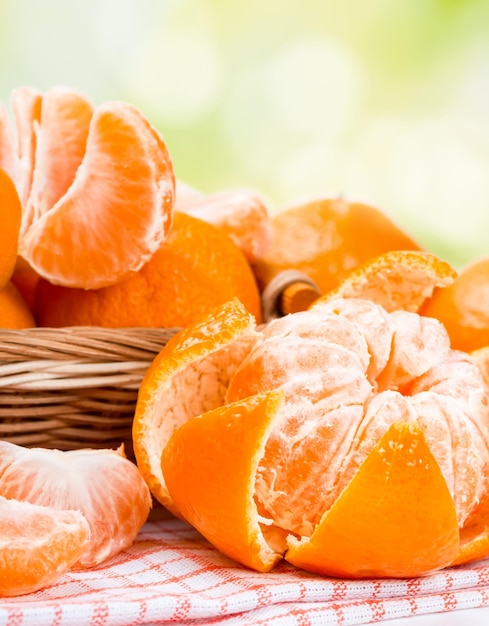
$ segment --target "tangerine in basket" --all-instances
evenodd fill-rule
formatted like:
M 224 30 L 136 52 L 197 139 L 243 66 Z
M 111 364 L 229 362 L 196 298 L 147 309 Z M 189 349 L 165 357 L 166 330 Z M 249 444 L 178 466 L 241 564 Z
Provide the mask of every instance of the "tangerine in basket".
M 375 207 L 363 203 L 351 202 L 341 198 L 320 198 L 287 209 L 273 215 L 271 242 L 265 255 L 253 267 L 262 290 L 275 275 L 284 270 L 293 269 L 302 272 L 316 283 L 321 292 L 328 292 L 334 288 L 356 267 L 378 255 L 391 250 L 420 250 L 421 246 L 398 226 L 385 214 Z
M 117 450 L 83 449 L 64 451 L 39 448 L 27 448 L 5 441 L 0 441 L 0 492 L 4 497 L 58 510 L 73 510 L 81 512 L 86 519 L 90 530 L 90 539 L 76 559 L 75 567 L 86 568 L 98 565 L 130 546 L 148 516 L 151 506 L 150 492 L 136 465 L 125 457 L 122 447 Z
M 54 87 L 42 95 L 25 87 L 13 92 L 12 109 L 17 128 L 17 150 L 20 156 L 16 158 L 15 145 L 7 128 L 0 129 L 0 154 L 12 171 L 11 176 L 17 182 L 19 195 L 24 197 L 19 253 L 38 274 L 54 283 L 72 287 L 95 288 L 115 283 L 139 270 L 161 245 L 171 227 L 175 184 L 172 164 L 163 138 L 138 109 L 124 102 L 111 101 L 94 108 L 83 95 L 68 87 Z M 7 124 L 7 115 L 0 115 L 0 124 Z
M 175 210 L 183 212 L 213 224 L 225 230 L 231 238 L 242 251 L 249 262 L 254 263 L 264 256 L 270 244 L 271 238 L 271 218 L 263 199 L 255 192 L 245 189 L 240 189 L 215 193 L 207 196 L 202 194 L 177 180 L 176 191 Z
M 0 290 L 0 327 L 12 329 L 22 329 L 35 327 L 36 323 L 30 308 L 24 297 L 11 280 Z
M 182 213 L 176 211 L 172 229 L 164 243 L 149 262 L 134 276 L 110 286 L 94 290 L 73 289 L 54 285 L 44 279 L 39 282 L 35 302 L 35 315 L 37 323 L 41 326 L 57 327 L 79 325 L 92 325 L 110 327 L 180 327 L 193 322 L 216 306 L 237 296 L 259 320 L 261 315 L 259 291 L 252 271 L 242 252 L 221 229 Z
M 489 345 L 489 256 L 484 256 L 476 259 L 460 270 L 456 279 L 451 286 L 445 289 L 436 289 L 433 294 L 424 304 L 421 310 L 422 314 L 439 319 L 446 327 L 451 340 L 452 347 L 469 352 Z
M 23 595 L 37 591 L 54 583 L 73 566 L 83 553 L 90 539 L 90 526 L 81 512 L 73 510 L 57 510 L 0 496 L 0 597 Z
M 402 309 L 403 295 L 397 292 L 392 312 L 368 298 L 347 297 L 320 301 L 307 311 L 291 314 L 256 329 L 239 303 L 229 303 L 171 340 L 156 359 L 141 386 L 133 429 L 136 459 L 155 496 L 227 554 L 246 565 L 265 572 L 281 557 L 312 572 L 353 578 L 367 576 L 412 577 L 489 553 L 483 550 L 462 550 L 465 543 L 475 544 L 465 530 L 489 521 L 479 507 L 489 491 L 489 395 L 476 362 L 467 354 L 451 349 L 445 327 L 437 320 Z M 423 289 L 440 278 L 420 257 L 420 270 L 428 275 Z M 398 281 L 387 282 L 382 289 L 402 291 Z M 193 389 L 191 403 L 185 390 Z
M 12 180 L 5 170 L 0 168 L 0 216 L 1 220 L 0 239 L 0 289 L 2 289 L 10 279 L 13 273 L 16 264 L 22 209 L 19 197 L 15 186 Z

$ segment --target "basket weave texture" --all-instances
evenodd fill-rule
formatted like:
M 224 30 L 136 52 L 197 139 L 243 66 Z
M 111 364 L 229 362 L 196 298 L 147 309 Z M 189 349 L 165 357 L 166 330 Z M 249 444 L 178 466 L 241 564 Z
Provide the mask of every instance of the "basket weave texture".
M 178 329 L 164 328 L 145 328 L 113 329 L 88 327 L 38 328 L 19 330 L 0 329 L 0 439 L 30 447 L 36 446 L 66 450 L 84 447 L 115 448 L 123 442 L 128 456 L 132 456 L 132 439 L 131 430 L 139 386 L 147 369 L 156 355 Z

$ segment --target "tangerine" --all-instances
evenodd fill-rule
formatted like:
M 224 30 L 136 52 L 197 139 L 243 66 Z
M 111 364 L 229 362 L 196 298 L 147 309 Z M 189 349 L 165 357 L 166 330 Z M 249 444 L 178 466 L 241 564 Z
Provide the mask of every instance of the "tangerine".
M 36 294 L 34 311 L 38 325 L 55 327 L 85 325 L 112 327 L 182 327 L 194 322 L 214 307 L 237 296 L 259 321 L 261 314 L 260 296 L 252 270 L 241 251 L 221 229 L 185 214 L 176 211 L 172 229 L 164 243 L 149 262 L 133 276 L 110 286 L 93 290 L 75 289 L 54 285 L 44 279 L 39 281 Z
M 391 250 L 420 250 L 421 246 L 398 226 L 385 214 L 375 207 L 361 203 L 348 201 L 342 198 L 319 198 L 284 210 L 273 215 L 271 242 L 265 255 L 253 267 L 262 291 L 275 275 L 284 270 L 293 269 L 301 272 L 316 283 L 321 292 L 325 293 L 335 288 L 353 269 L 372 258 Z
M 424 304 L 420 311 L 424 315 L 436 318 L 444 324 L 450 337 L 453 348 L 470 352 L 476 349 L 489 345 L 489 256 L 478 258 L 460 270 L 457 277 L 451 285 L 444 288 L 438 288 Z
M 36 323 L 30 308 L 23 296 L 11 280 L 0 291 L 0 327 L 14 329 L 22 329 L 35 327 Z
M 22 211 L 20 200 L 15 186 L 12 180 L 5 170 L 0 168 L 0 211 L 2 222 L 0 234 L 0 290 L 10 279 L 14 270 L 17 257 L 18 243 Z
M 5 441 L 0 441 L 0 493 L 7 498 L 51 508 L 58 511 L 73 510 L 81 512 L 86 519 L 90 530 L 90 539 L 76 560 L 76 566 L 82 568 L 98 565 L 131 545 L 149 513 L 151 505 L 150 493 L 137 467 L 125 457 L 123 450 L 83 449 L 64 451 L 39 448 L 27 448 Z
M 177 187 L 175 210 L 183 212 L 213 224 L 225 230 L 231 238 L 242 251 L 249 262 L 253 264 L 264 256 L 270 244 L 271 238 L 271 218 L 263 199 L 255 192 L 245 189 L 240 189 L 216 193 L 206 196 L 181 183 Z
M 391 312 L 371 299 L 351 297 L 319 300 L 307 311 L 290 314 L 255 330 L 234 305 L 223 306 L 195 326 L 189 326 L 161 351 L 141 389 L 133 434 L 144 476 L 148 478 L 148 463 L 162 470 L 151 473 L 151 489 L 171 510 L 192 524 L 225 553 L 244 564 L 264 571 L 274 565 L 279 554 L 307 570 L 329 575 L 412 577 L 489 553 L 481 530 L 489 520 L 479 504 L 489 498 L 489 393 L 476 362 L 468 354 L 452 349 L 446 330 L 439 321 L 402 308 L 402 280 L 383 283 L 383 289 L 398 292 L 396 296 L 381 294 L 397 304 Z M 202 350 L 201 329 L 216 329 L 220 346 L 210 343 Z M 420 271 L 433 279 L 433 267 L 420 263 Z M 467 549 L 474 540 L 468 529 L 475 528 L 479 548 Z M 249 328 L 241 333 L 226 331 L 226 319 L 230 329 Z

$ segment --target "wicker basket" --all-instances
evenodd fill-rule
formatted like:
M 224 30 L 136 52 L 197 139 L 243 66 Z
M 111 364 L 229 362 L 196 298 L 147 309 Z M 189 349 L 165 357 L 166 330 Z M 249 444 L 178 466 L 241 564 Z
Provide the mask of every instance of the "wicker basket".
M 100 448 L 114 448 L 123 443 L 129 458 L 134 458 L 132 447 L 132 425 L 139 387 L 147 368 L 168 340 L 178 332 L 179 328 L 136 328 L 116 329 L 91 326 L 57 328 L 33 328 L 22 330 L 0 329 L 0 439 L 30 447 L 56 448 L 66 450 L 85 447 Z M 300 289 L 306 289 L 308 298 L 298 298 L 302 305 L 309 301 L 311 289 L 317 298 L 318 287 L 308 278 L 296 270 L 280 272 L 262 292 L 262 306 L 265 322 L 285 313 Z
M 133 328 L 129 329 L 109 329 L 97 327 L 69 327 L 60 329 L 36 328 L 21 330 L 0 329 L 0 439 L 30 447 L 34 446 L 66 450 L 83 447 L 112 448 L 124 443 L 128 457 L 133 457 L 131 430 L 139 385 L 150 363 L 168 340 L 178 329 Z

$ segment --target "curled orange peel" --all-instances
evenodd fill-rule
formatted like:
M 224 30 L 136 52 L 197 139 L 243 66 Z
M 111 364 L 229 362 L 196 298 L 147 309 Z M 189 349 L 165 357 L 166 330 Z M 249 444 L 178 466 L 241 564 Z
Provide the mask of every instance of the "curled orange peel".
M 310 538 L 291 542 L 285 558 L 295 565 L 322 574 L 349 578 L 372 577 L 406 577 L 417 576 L 450 565 L 459 550 L 459 533 L 454 505 L 441 471 L 429 449 L 421 430 L 414 423 L 396 422 L 388 430 L 369 454 L 349 484 L 329 511 L 325 513 Z
M 453 283 L 457 274 L 454 268 L 447 262 L 433 254 L 423 251 L 404 250 L 400 251 L 389 251 L 373 258 L 353 270 L 337 287 L 321 296 L 316 302 L 325 302 L 338 298 L 347 298 L 351 297 L 367 299 L 381 305 L 389 312 L 400 310 L 418 312 L 421 306 L 432 294 L 436 287 L 446 287 Z
M 282 558 L 282 554 L 269 545 L 260 526 L 258 511 L 254 499 L 254 479 L 274 419 L 283 400 L 283 392 L 275 391 L 268 394 L 253 396 L 245 400 L 219 407 L 187 422 L 176 431 L 163 451 L 162 468 L 168 489 L 181 515 L 212 543 L 228 556 L 258 571 L 268 571 Z M 195 450 L 201 448 L 202 454 L 186 454 L 189 449 Z
M 150 366 L 140 386 L 132 431 L 135 457 L 138 465 L 154 497 L 171 511 L 178 515 L 161 469 L 161 454 L 173 432 L 190 418 L 223 404 L 225 391 L 231 376 L 255 337 L 255 320 L 238 299 L 232 299 L 202 321 L 182 330 L 169 340 Z

